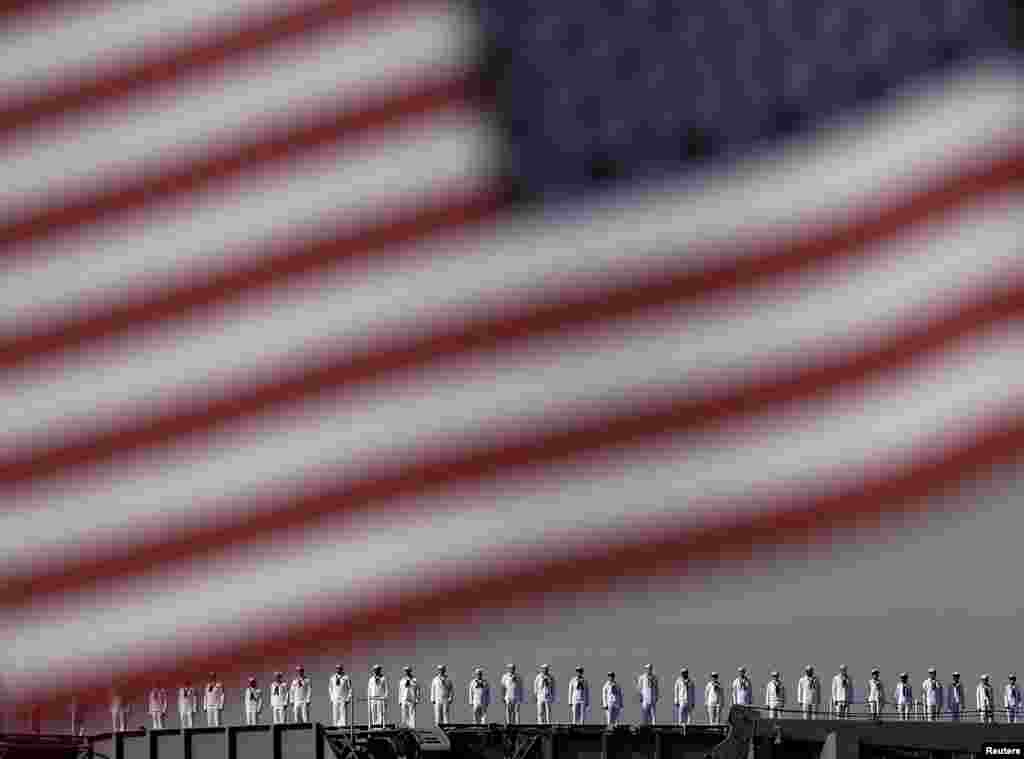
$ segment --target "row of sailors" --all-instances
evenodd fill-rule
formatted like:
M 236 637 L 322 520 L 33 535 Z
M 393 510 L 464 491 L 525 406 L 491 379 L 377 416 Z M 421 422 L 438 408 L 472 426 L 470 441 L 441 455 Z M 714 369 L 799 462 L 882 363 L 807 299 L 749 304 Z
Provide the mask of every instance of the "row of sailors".
M 296 723 L 308 723 L 313 686 L 300 665 L 290 685 L 279 671 L 268 690 L 274 725 L 284 723 L 289 705 Z M 178 709 L 182 728 L 194 727 L 194 715 L 202 708 L 208 726 L 220 726 L 225 700 L 224 688 L 213 672 L 201 694 L 188 681 L 178 692 Z M 945 688 L 932 667 L 921 687 L 921 699 L 928 720 L 938 720 L 944 707 L 954 721 L 967 709 L 959 673 L 952 673 L 952 682 Z M 338 665 L 327 686 L 334 726 L 352 726 L 353 686 L 342 665 Z M 366 690 L 370 727 L 384 727 L 392 689 L 380 665 L 374 665 Z M 428 690 L 436 726 L 450 723 L 456 688 L 441 664 Z M 519 724 L 521 704 L 526 701 L 526 687 L 514 664 L 508 664 L 500 682 L 506 724 Z M 401 726 L 416 728 L 416 706 L 422 701 L 420 686 L 410 666 L 405 668 L 397 690 Z M 658 678 L 649 663 L 634 684 L 643 725 L 653 724 L 660 695 Z M 541 666 L 533 682 L 538 724 L 551 724 L 551 706 L 557 702 L 556 682 L 548 665 Z M 821 706 L 823 686 L 810 665 L 796 685 L 796 701 L 805 719 L 813 719 Z M 689 725 L 697 705 L 694 682 L 684 666 L 675 682 L 673 700 L 677 725 Z M 580 666 L 568 686 L 569 723 L 582 725 L 590 709 L 590 687 Z M 829 710 L 836 718 L 846 718 L 854 698 L 854 682 L 844 664 L 832 679 Z M 491 699 L 490 685 L 478 667 L 466 690 L 474 724 L 484 724 Z M 609 672 L 600 693 L 607 726 L 618 725 L 626 702 L 614 672 Z M 720 725 L 725 696 L 716 671 L 711 673 L 703 691 L 708 724 Z M 980 677 L 975 695 L 978 715 L 983 722 L 993 722 L 996 702 L 989 674 Z M 764 704 L 775 719 L 787 705 L 786 691 L 778 672 L 774 672 L 764 687 Z M 872 716 L 878 718 L 887 703 L 886 690 L 877 667 L 866 684 L 864 698 Z M 263 692 L 253 677 L 242 695 L 247 724 L 258 724 L 264 705 Z M 914 700 L 908 673 L 901 673 L 892 698 L 900 718 L 909 721 Z M 1008 722 L 1016 722 L 1024 704 L 1013 673 L 1003 689 L 1002 705 Z M 743 666 L 731 684 L 731 704 L 753 707 L 753 686 Z M 168 706 L 167 691 L 159 687 L 149 693 L 149 710 L 155 730 L 164 728 Z M 111 706 L 115 732 L 126 729 L 128 706 L 115 692 Z

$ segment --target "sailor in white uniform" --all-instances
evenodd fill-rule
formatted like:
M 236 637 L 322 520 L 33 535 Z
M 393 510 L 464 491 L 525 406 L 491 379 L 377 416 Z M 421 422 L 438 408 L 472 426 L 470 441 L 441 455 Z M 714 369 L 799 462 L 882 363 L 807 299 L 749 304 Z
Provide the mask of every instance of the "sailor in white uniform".
M 747 671 L 745 667 L 739 667 L 737 670 L 737 675 L 732 684 L 731 693 L 733 705 L 744 706 L 751 706 L 753 701 L 752 692 L 752 683 L 747 675 Z
M 913 703 L 912 689 L 908 679 L 910 674 L 904 672 L 899 675 L 899 681 L 896 686 L 894 694 L 894 702 L 901 720 L 906 721 L 911 720 L 911 711 Z
M 181 727 L 185 729 L 194 727 L 194 716 L 198 709 L 198 695 L 196 691 L 192 686 L 191 681 L 186 680 L 182 688 L 179 689 L 178 696 L 178 708 Z
M 537 705 L 537 724 L 551 724 L 551 708 L 557 697 L 555 680 L 550 671 L 550 666 L 546 664 L 540 667 L 540 671 L 534 680 L 534 695 Z
M 270 687 L 270 700 L 272 711 L 273 724 L 285 724 L 286 720 L 286 710 L 290 701 L 290 687 L 283 681 L 283 672 L 276 672 L 274 681 Z
M 637 679 L 637 691 L 639 696 L 641 712 L 641 724 L 646 725 L 654 725 L 656 720 L 656 708 L 660 695 L 658 678 L 653 672 L 652 664 L 645 664 L 643 673 Z
M 952 680 L 948 687 L 945 701 L 946 707 L 949 712 L 951 720 L 956 722 L 960 721 L 965 702 L 963 688 L 958 671 L 951 674 Z
M 680 671 L 680 675 L 675 682 L 674 689 L 674 703 L 678 725 L 690 725 L 692 718 L 692 713 L 695 706 L 695 682 L 689 677 L 689 668 L 683 667 Z
M 886 702 L 885 687 L 883 683 L 880 679 L 880 670 L 874 667 L 871 671 L 871 676 L 867 684 L 867 690 L 866 699 L 868 706 L 870 715 L 875 719 L 880 719 L 882 711 Z
M 805 673 L 799 680 L 797 684 L 797 702 L 800 706 L 803 714 L 803 719 L 813 719 L 821 701 L 821 688 L 820 681 L 814 673 L 814 667 L 809 665 L 805 667 Z
M 624 704 L 624 699 L 622 690 L 620 686 L 615 680 L 615 672 L 608 672 L 606 681 L 602 689 L 602 706 L 606 713 L 606 724 L 609 729 L 618 725 Z
M 368 728 L 384 728 L 386 724 L 386 715 L 390 690 L 388 679 L 383 673 L 383 668 L 380 664 L 372 666 L 372 673 L 368 681 L 367 691 L 369 720 Z
M 261 712 L 263 708 L 263 696 L 262 689 L 258 686 L 256 677 L 250 677 L 248 680 L 248 685 L 243 694 L 243 704 L 246 721 L 246 725 L 258 725 Z
M 584 676 L 584 670 L 583 666 L 576 666 L 576 674 L 570 681 L 568 695 L 570 724 L 576 725 L 585 724 L 586 714 L 590 707 L 590 700 L 589 685 Z
M 225 695 L 223 685 L 217 678 L 215 673 L 210 673 L 209 678 L 204 690 L 204 707 L 208 727 L 220 727 L 222 722 L 221 718 L 225 700 Z
M 778 719 L 780 715 L 780 710 L 784 709 L 786 700 L 785 689 L 778 671 L 773 671 L 766 686 L 765 693 L 765 704 L 769 710 L 769 718 L 774 719 Z
M 345 672 L 343 665 L 339 664 L 336 668 L 336 673 L 329 679 L 329 696 L 332 707 L 332 719 L 334 727 L 346 727 L 350 725 L 352 693 L 352 687 L 351 680 Z
M 709 680 L 705 688 L 705 703 L 707 714 L 707 721 L 709 725 L 720 725 L 720 720 L 723 697 L 722 688 L 719 682 L 719 676 L 717 672 L 711 672 L 709 676 Z
M 113 725 L 113 732 L 123 732 L 127 730 L 127 718 L 131 710 L 130 703 L 121 694 L 117 689 L 112 689 L 110 695 L 110 709 Z
M 291 684 L 291 700 L 293 707 L 295 724 L 310 724 L 309 710 L 312 696 L 312 687 L 311 680 L 306 676 L 303 666 L 296 666 L 296 675 Z
M 474 676 L 468 684 L 468 703 L 474 724 L 482 725 L 486 723 L 486 715 L 491 699 L 490 686 L 484 675 L 483 669 L 478 667 L 474 671 Z
M 418 681 L 413 675 L 413 670 L 411 666 L 404 666 L 403 675 L 398 684 L 398 699 L 400 710 L 400 720 L 402 726 L 413 729 L 416 727 L 416 709 L 421 700 L 421 691 Z
M 520 706 L 525 699 L 525 687 L 521 677 L 517 674 L 515 664 L 509 662 L 506 666 L 507 672 L 501 677 L 501 685 L 503 692 L 503 700 L 505 707 L 505 725 L 520 724 Z
M 847 717 L 849 712 L 849 705 L 853 698 L 853 684 L 849 676 L 846 664 L 839 666 L 839 672 L 832 678 L 831 698 L 832 710 L 836 718 L 843 719 Z
M 940 719 L 943 705 L 944 687 L 941 682 L 937 680 L 937 671 L 934 667 L 928 669 L 928 677 L 922 684 L 922 697 L 927 721 L 937 721 Z
M 1004 688 L 1004 707 L 1006 711 L 1007 719 L 1007 723 L 1017 723 L 1022 704 L 1022 700 L 1021 691 L 1016 682 L 1016 675 L 1011 673 L 1008 677 L 1008 681 Z
M 995 702 L 993 689 L 990 683 L 990 676 L 987 674 L 983 674 L 977 687 L 976 696 L 977 709 L 980 721 L 987 724 L 994 723 L 994 710 Z
M 434 712 L 435 726 L 450 724 L 451 712 L 451 705 L 454 699 L 454 685 L 447 675 L 446 667 L 440 664 L 437 668 L 438 673 L 432 681 L 430 694 Z
M 149 713 L 153 723 L 153 730 L 165 729 L 165 721 L 168 708 L 168 698 L 166 689 L 160 687 L 152 689 L 149 693 L 148 698 Z

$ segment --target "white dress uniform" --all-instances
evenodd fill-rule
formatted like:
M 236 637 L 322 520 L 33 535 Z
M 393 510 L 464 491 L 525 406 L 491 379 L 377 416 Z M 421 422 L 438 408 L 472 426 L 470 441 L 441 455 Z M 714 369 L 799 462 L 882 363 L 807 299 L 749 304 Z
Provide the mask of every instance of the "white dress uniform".
M 270 697 L 273 719 L 273 724 L 284 724 L 286 720 L 286 710 L 290 701 L 290 689 L 288 684 L 275 680 L 270 687 Z
M 872 677 L 867 681 L 867 701 L 871 715 L 877 719 L 880 715 L 882 710 L 886 702 L 884 683 L 879 679 Z
M 995 702 L 993 689 L 990 683 L 979 682 L 976 693 L 976 700 L 980 721 L 985 722 L 990 722 L 994 721 L 994 708 Z
M 468 683 L 468 701 L 474 724 L 482 725 L 486 723 L 486 715 L 491 699 L 490 686 L 486 679 L 481 676 L 475 677 Z
M 901 681 L 897 683 L 894 693 L 894 701 L 901 719 L 905 721 L 911 719 L 911 710 L 913 703 L 912 689 L 910 683 Z
M 310 723 L 309 708 L 312 696 L 312 686 L 310 678 L 304 676 L 294 678 L 291 684 L 290 691 L 290 697 L 293 708 L 293 715 L 296 723 Z
M 194 727 L 194 715 L 198 710 L 198 695 L 196 690 L 191 687 L 183 686 L 178 693 L 178 707 L 180 723 L 182 728 L 190 728 Z
M 622 690 L 620 686 L 617 682 L 608 679 L 603 686 L 602 691 L 602 706 L 606 713 L 606 726 L 613 727 L 617 725 L 624 705 L 624 699 Z
M 329 680 L 329 696 L 332 707 L 332 718 L 334 727 L 347 727 L 350 723 L 350 706 L 352 698 L 352 690 L 351 681 L 348 675 L 335 673 Z
M 1022 702 L 1021 690 L 1015 682 L 1007 682 L 1004 688 L 1004 692 L 1003 699 L 1008 723 L 1016 723 L 1021 710 Z
M 709 725 L 720 725 L 720 719 L 723 696 L 721 684 L 717 681 L 712 679 L 707 684 L 705 688 L 705 703 Z
M 674 705 L 677 711 L 677 724 L 682 725 L 687 725 L 691 723 L 692 712 L 695 705 L 695 686 L 693 680 L 681 676 L 676 679 L 674 686 Z
M 750 680 L 744 675 L 736 677 L 732 683 L 732 702 L 734 705 L 747 706 L 752 706 L 752 685 Z
M 551 705 L 555 703 L 556 699 L 556 687 L 554 677 L 548 673 L 541 672 L 536 676 L 534 684 L 534 692 L 537 705 L 537 720 L 538 724 L 551 724 Z
M 162 688 L 155 688 L 149 692 L 148 700 L 149 712 L 153 722 L 153 729 L 165 729 L 165 720 L 168 707 L 168 699 L 166 690 Z
M 765 704 L 769 711 L 769 717 L 776 720 L 779 716 L 779 710 L 784 709 L 786 700 L 784 684 L 779 680 L 772 678 L 768 682 L 765 689 Z
M 659 685 L 657 675 L 645 672 L 639 676 L 637 683 L 637 690 L 640 696 L 641 716 L 642 725 L 654 725 L 656 718 L 656 708 L 659 697 Z
M 255 725 L 259 724 L 259 716 L 263 707 L 263 696 L 262 689 L 258 687 L 254 687 L 250 685 L 246 687 L 243 696 L 243 703 L 247 725 Z
M 587 712 L 590 707 L 590 701 L 589 684 L 582 675 L 578 674 L 570 680 L 569 687 L 568 696 L 570 711 L 570 723 L 574 725 L 584 724 Z
M 831 687 L 831 701 L 835 714 L 839 718 L 846 718 L 848 714 L 849 705 L 853 698 L 854 689 L 852 679 L 840 672 L 833 677 Z
M 816 675 L 809 675 L 805 674 L 798 680 L 797 689 L 797 702 L 800 706 L 803 713 L 803 719 L 813 719 L 815 713 L 820 705 L 821 697 L 821 688 L 820 681 Z
M 413 729 L 416 727 L 416 708 L 421 700 L 421 690 L 417 679 L 410 675 L 405 675 L 399 680 L 398 689 L 398 700 L 400 708 L 400 718 L 403 726 Z
M 386 722 L 387 702 L 390 694 L 389 681 L 385 675 L 371 675 L 368 681 L 367 694 L 369 709 L 369 727 L 379 726 L 383 728 Z
M 204 690 L 204 709 L 206 714 L 207 726 L 213 727 L 217 727 L 221 726 L 221 713 L 224 707 L 225 697 L 223 685 L 219 682 L 207 684 Z
M 127 730 L 127 717 L 130 712 L 130 704 L 118 692 L 112 692 L 111 699 L 110 708 L 114 732 L 122 732 Z
M 434 708 L 435 725 L 449 724 L 451 715 L 451 705 L 454 699 L 454 686 L 450 678 L 445 675 L 436 675 L 431 682 L 431 702 Z
M 522 679 L 518 673 L 506 672 L 501 679 L 501 683 L 506 713 L 506 724 L 519 724 L 520 710 L 520 705 L 525 699 L 525 688 Z
M 937 721 L 940 717 L 943 704 L 944 686 L 936 679 L 930 677 L 922 683 L 922 698 L 925 709 L 926 719 L 929 721 Z

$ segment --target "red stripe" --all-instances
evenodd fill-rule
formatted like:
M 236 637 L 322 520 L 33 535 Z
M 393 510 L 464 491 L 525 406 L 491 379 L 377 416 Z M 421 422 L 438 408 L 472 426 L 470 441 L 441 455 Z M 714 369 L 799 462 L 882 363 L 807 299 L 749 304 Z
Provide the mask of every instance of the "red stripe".
M 691 575 L 695 579 L 712 567 L 726 568 L 776 546 L 828 544 L 837 528 L 874 528 L 886 517 L 917 512 L 929 505 L 923 499 L 945 494 L 969 479 L 989 475 L 993 467 L 1024 453 L 1024 415 L 1007 408 L 1005 416 L 952 440 L 947 434 L 920 448 L 924 455 L 911 463 L 874 476 L 866 475 L 854 484 L 814 498 L 801 485 L 787 497 L 768 499 L 753 494 L 748 502 L 759 510 L 748 510 L 726 522 L 719 514 L 694 528 L 669 519 L 644 538 L 627 544 L 605 543 L 576 551 L 535 557 L 527 564 L 497 567 L 488 577 L 469 577 L 449 572 L 414 586 L 416 590 L 397 600 L 380 599 L 372 606 L 352 613 L 334 612 L 314 620 L 302 619 L 279 631 L 248 636 L 241 642 L 226 642 L 219 636 L 194 641 L 191 655 L 170 660 L 150 661 L 119 678 L 128 697 L 141 698 L 152 686 L 172 687 L 197 673 L 214 670 L 228 678 L 262 670 L 268 660 L 320 654 L 328 647 L 343 657 L 355 642 L 405 640 L 421 626 L 435 626 L 440 618 L 451 631 L 477 622 L 480 611 L 536 607 L 548 596 L 565 593 L 601 592 L 622 578 Z M 106 665 L 78 680 L 74 689 L 57 686 L 34 696 L 49 709 L 63 709 L 71 695 L 78 695 L 80 703 L 104 702 L 113 672 Z M 15 706 L 24 705 L 27 695 L 14 692 Z M 326 600 L 318 608 L 331 609 Z
M 569 419 L 562 428 L 493 435 L 485 440 L 434 440 L 413 451 L 376 457 L 384 463 L 357 477 L 327 485 L 306 485 L 295 498 L 281 502 L 253 500 L 203 511 L 208 514 L 224 514 L 175 533 L 163 531 L 141 544 L 109 548 L 108 553 L 23 576 L 5 577 L 0 585 L 0 607 L 9 608 L 111 582 L 122 582 L 155 570 L 203 558 L 269 535 L 280 538 L 285 530 L 310 527 L 326 517 L 386 508 L 390 501 L 432 494 L 457 485 L 487 481 L 510 474 L 575 462 L 611 449 L 650 443 L 668 434 L 696 434 L 718 429 L 730 422 L 780 408 L 823 398 L 843 388 L 909 368 L 929 355 L 949 348 L 966 337 L 987 331 L 995 325 L 1024 316 L 1024 274 L 922 324 L 915 323 L 860 352 L 836 356 L 828 347 L 789 373 L 765 379 L 755 371 L 749 380 L 720 388 L 669 387 L 659 399 L 646 393 L 641 400 L 580 419 L 579 414 L 545 414 L 548 419 Z
M 0 222 L 0 261 L 16 259 L 20 255 L 43 252 L 29 244 L 99 224 L 126 213 L 154 206 L 185 195 L 207 191 L 245 171 L 294 159 L 313 150 L 404 122 L 412 117 L 480 102 L 486 85 L 477 75 L 470 75 L 462 78 L 420 81 L 407 84 L 399 91 L 376 95 L 355 107 L 347 104 L 332 110 L 325 110 L 300 125 L 255 138 L 237 137 L 234 143 L 187 161 L 165 164 L 134 178 L 117 180 L 110 184 L 70 197 L 55 199 L 31 211 Z
M 251 18 L 207 31 L 185 44 L 169 49 L 153 49 L 141 55 L 121 59 L 88 74 L 69 81 L 58 81 L 42 91 L 6 103 L 0 102 L 0 145 L 17 133 L 75 114 L 97 109 L 202 74 L 212 74 L 217 68 L 240 57 L 258 52 L 275 45 L 325 31 L 334 25 L 394 4 L 394 0 L 320 0 L 264 18 Z M 59 0 L 23 0 L 14 4 L 9 13 L 24 11 L 31 7 L 48 5 Z
M 576 289 L 543 293 L 535 301 L 452 326 L 441 324 L 402 341 L 382 337 L 367 344 L 388 346 L 352 355 L 316 355 L 281 379 L 256 384 L 244 383 L 228 388 L 217 399 L 198 403 L 185 398 L 163 404 L 163 413 L 119 419 L 60 444 L 17 452 L 0 460 L 0 492 L 103 463 L 124 454 L 159 448 L 236 423 L 241 419 L 278 410 L 328 390 L 336 392 L 471 353 L 494 350 L 538 336 L 576 329 L 675 303 L 691 303 L 855 255 L 870 255 L 870 244 L 879 242 L 985 195 L 1018 184 L 1024 174 L 1024 152 L 1019 148 L 1009 157 L 980 169 L 967 169 L 903 203 L 869 213 L 813 237 L 788 244 L 777 245 L 697 271 L 688 268 L 689 258 L 681 255 L 677 266 L 583 295 Z M 154 321 L 251 290 L 263 288 L 290 277 L 377 249 L 381 244 L 394 242 L 393 230 L 385 229 L 299 251 L 286 251 L 270 261 L 229 273 L 205 286 L 190 286 L 134 308 L 129 306 L 116 314 L 116 325 L 104 320 L 78 323 L 78 343 L 135 322 Z M 0 355 L 20 356 L 58 348 L 59 336 L 32 336 L 0 342 Z M 500 194 L 490 196 L 467 215 L 475 222 L 501 205 Z M 464 222 L 465 218 L 451 218 L 446 210 L 429 224 L 450 227 Z M 420 234 L 426 225 L 417 220 L 402 231 L 402 238 Z

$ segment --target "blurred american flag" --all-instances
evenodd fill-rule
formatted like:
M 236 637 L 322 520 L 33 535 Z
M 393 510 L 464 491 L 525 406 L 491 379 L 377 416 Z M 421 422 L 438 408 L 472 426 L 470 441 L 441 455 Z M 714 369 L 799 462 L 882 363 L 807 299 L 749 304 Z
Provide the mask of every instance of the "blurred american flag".
M 22 705 L 96 694 L 116 678 L 134 692 L 196 672 L 244 673 L 275 656 L 398 636 L 441 617 L 458 621 L 483 608 L 541 603 L 546 594 L 601 588 L 618 576 L 676 575 L 783 540 L 810 542 L 823 530 L 921 506 L 1024 446 L 1021 77 L 1006 0 L 673 3 L 666 0 L 567 3 L 421 0 L 150 2 L 50 0 L 7 4 L 0 18 L 0 435 L 2 670 L 11 702 Z

